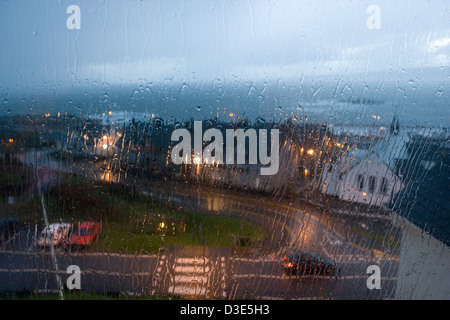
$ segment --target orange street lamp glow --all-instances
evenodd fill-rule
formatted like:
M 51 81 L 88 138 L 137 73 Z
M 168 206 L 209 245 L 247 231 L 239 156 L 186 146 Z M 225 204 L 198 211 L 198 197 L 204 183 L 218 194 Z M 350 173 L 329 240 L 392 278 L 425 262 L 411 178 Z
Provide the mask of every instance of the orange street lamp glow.
M 198 165 L 202 163 L 200 162 L 202 162 L 200 157 L 198 156 L 194 156 L 193 163 Z

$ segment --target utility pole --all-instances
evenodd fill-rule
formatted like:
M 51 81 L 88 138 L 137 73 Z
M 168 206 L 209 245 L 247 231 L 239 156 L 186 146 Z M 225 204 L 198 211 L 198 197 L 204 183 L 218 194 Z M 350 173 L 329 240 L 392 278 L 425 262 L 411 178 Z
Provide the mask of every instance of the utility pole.
M 56 257 L 55 249 L 54 245 L 52 241 L 50 241 L 51 254 L 53 263 L 55 270 L 57 284 L 60 298 L 60 300 L 64 300 L 63 286 L 62 283 L 61 279 L 58 273 L 59 269 Z M 44 201 L 44 194 L 43 194 L 41 182 L 39 178 L 39 175 L 37 175 L 38 182 L 37 183 L 38 191 L 40 195 L 43 212 L 45 227 L 47 229 L 49 225 L 47 213 Z

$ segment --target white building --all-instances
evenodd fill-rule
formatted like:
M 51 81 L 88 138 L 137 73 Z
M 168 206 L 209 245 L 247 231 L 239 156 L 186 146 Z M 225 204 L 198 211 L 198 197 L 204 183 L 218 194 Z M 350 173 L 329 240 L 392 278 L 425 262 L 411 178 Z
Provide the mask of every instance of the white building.
M 384 139 L 379 141 L 369 150 L 352 148 L 342 155 L 334 162 L 330 161 L 324 165 L 321 178 L 321 190 L 323 193 L 335 196 L 342 200 L 353 202 L 362 203 L 373 206 L 380 206 L 387 205 L 394 195 L 404 188 L 405 186 L 401 178 L 401 167 L 397 168 L 398 160 L 404 160 L 407 156 L 407 143 L 409 140 L 408 134 L 401 134 L 394 132 L 389 135 Z
M 448 275 L 450 263 L 450 248 L 446 245 L 407 220 L 403 217 L 397 216 L 396 223 L 402 228 L 402 236 L 396 289 L 395 290 L 395 299 L 414 300 L 422 300 L 426 299 L 439 300 L 450 300 L 450 278 Z
M 259 164 L 251 164 L 247 163 L 243 164 L 225 165 L 218 166 L 216 165 L 200 164 L 195 166 L 191 172 L 193 176 L 197 176 L 202 180 L 209 183 L 222 183 L 249 190 L 262 191 L 274 193 L 283 194 L 289 186 L 289 183 L 297 179 L 300 161 L 302 155 L 300 150 L 301 146 L 294 142 L 291 137 L 281 136 L 279 150 L 279 165 L 277 173 L 273 175 L 261 175 L 260 170 L 263 165 Z

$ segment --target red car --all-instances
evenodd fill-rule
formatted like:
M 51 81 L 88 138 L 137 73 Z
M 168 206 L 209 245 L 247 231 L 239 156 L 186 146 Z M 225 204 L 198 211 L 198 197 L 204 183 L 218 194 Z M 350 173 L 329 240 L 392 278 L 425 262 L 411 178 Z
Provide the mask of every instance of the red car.
M 70 247 L 79 248 L 83 248 L 91 245 L 99 234 L 101 226 L 99 222 L 81 222 L 78 226 L 72 233 L 70 237 L 66 242 L 66 246 Z

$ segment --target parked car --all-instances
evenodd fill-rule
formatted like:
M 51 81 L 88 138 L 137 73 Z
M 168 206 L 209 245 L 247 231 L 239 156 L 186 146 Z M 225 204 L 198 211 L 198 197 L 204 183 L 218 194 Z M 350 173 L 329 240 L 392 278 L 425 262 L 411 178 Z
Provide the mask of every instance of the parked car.
M 44 248 L 51 246 L 52 242 L 55 247 L 56 247 L 62 244 L 69 237 L 72 230 L 72 225 L 68 223 L 55 223 L 49 225 L 41 231 L 41 233 L 37 243 L 39 247 Z
M 97 237 L 99 235 L 101 226 L 99 222 L 81 222 L 78 226 L 74 231 L 69 239 L 65 243 L 66 247 L 71 248 L 83 248 L 91 245 Z
M 286 255 L 283 260 L 284 266 L 284 270 L 287 274 L 292 275 L 333 275 L 335 271 L 336 267 L 336 263 L 332 260 L 326 257 L 317 255 L 317 254 L 310 252 L 297 252 L 292 254 Z
M 12 218 L 4 218 L 0 219 L 0 243 L 4 243 L 8 241 L 9 239 L 13 238 L 17 231 L 18 231 L 19 221 L 18 219 Z

